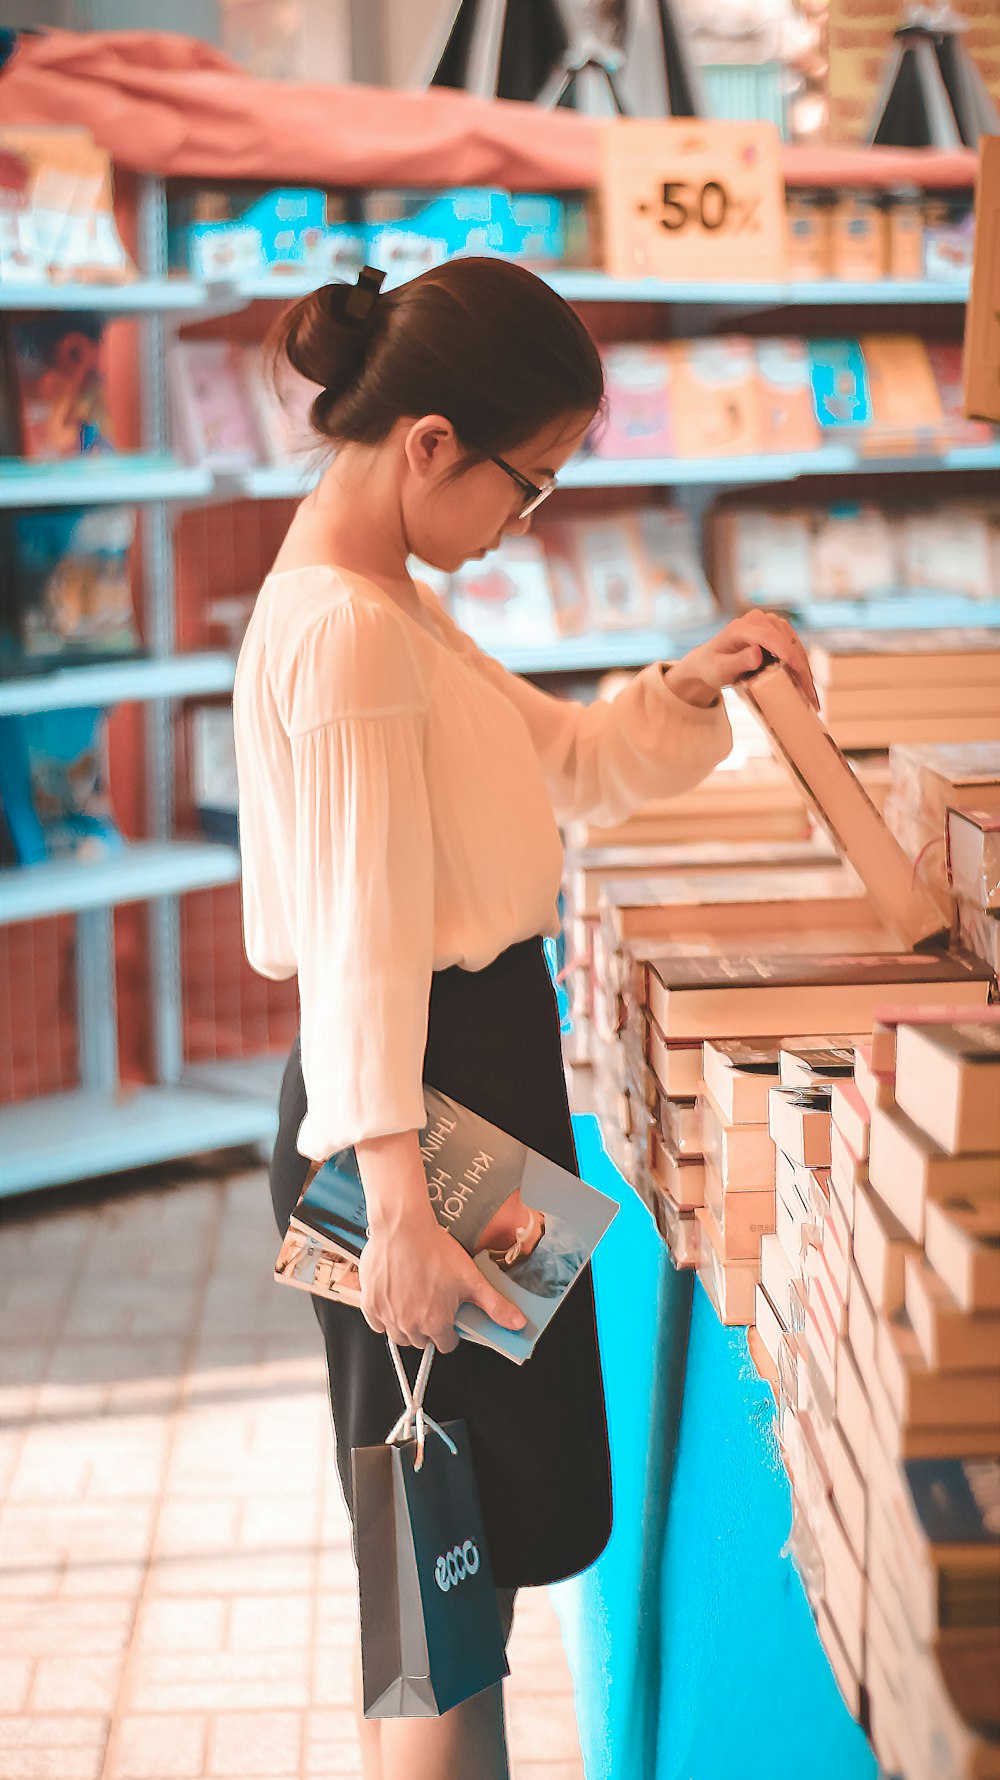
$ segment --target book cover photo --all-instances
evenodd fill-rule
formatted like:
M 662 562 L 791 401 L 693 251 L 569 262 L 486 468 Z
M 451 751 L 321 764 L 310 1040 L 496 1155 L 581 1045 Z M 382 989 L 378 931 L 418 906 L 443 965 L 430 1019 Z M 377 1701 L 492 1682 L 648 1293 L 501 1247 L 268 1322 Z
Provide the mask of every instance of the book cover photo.
M 525 1314 L 525 1328 L 513 1331 L 500 1328 L 477 1305 L 461 1304 L 454 1324 L 460 1336 L 498 1351 L 518 1364 L 524 1362 L 584 1268 L 619 1210 L 618 1203 L 441 1091 L 424 1084 L 426 1124 L 420 1131 L 420 1151 L 436 1220 L 469 1252 L 482 1275 Z M 367 1210 L 354 1146 L 327 1158 L 308 1181 L 294 1209 L 274 1268 L 277 1281 L 360 1306 L 357 1264 L 367 1240 Z M 485 1243 L 497 1214 L 514 1193 L 520 1193 L 527 1235 L 511 1246 L 494 1247 Z

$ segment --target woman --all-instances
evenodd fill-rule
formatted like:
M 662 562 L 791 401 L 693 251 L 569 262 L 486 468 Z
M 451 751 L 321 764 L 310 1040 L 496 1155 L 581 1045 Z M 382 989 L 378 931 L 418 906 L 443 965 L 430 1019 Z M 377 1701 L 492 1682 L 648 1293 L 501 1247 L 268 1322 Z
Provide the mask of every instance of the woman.
M 738 620 L 676 664 L 652 663 L 612 702 L 566 702 L 536 688 L 481 651 L 407 568 L 411 556 L 447 572 L 523 532 L 602 405 L 600 355 L 578 316 L 539 278 L 514 264 L 474 257 L 452 261 L 380 295 L 381 275 L 366 268 L 356 286 L 329 285 L 291 307 L 279 325 L 278 348 L 318 389 L 311 421 L 337 453 L 297 512 L 260 594 L 239 658 L 234 691 L 246 954 L 267 977 L 299 976 L 300 1030 L 284 1071 L 270 1188 L 281 1233 L 311 1164 L 355 1145 L 372 1232 L 360 1263 L 362 1310 L 313 1299 L 325 1339 L 340 1478 L 351 1508 L 350 1448 L 379 1443 L 399 1417 L 399 1393 L 385 1336 L 408 1348 L 437 1347 L 425 1403 L 430 1416 L 466 1420 L 505 1629 L 509 1631 L 516 1587 L 564 1578 L 588 1566 L 607 1544 L 612 1516 L 605 1410 L 589 1267 L 523 1368 L 454 1334 L 456 1306 L 470 1300 L 511 1328 L 523 1320 L 432 1215 L 419 1150 L 425 1080 L 567 1168 L 578 1171 L 563 1073 L 557 1001 L 541 939 L 557 933 L 562 852 L 557 823 L 576 816 L 611 825 L 650 800 L 694 785 L 728 752 L 732 738 L 719 691 L 773 651 L 812 689 L 804 652 L 787 623 L 762 613 Z M 358 1722 L 367 1780 L 501 1780 L 508 1774 L 501 1688 L 497 1685 L 435 1720 Z M 491 1241 L 517 1246 L 517 1217 Z

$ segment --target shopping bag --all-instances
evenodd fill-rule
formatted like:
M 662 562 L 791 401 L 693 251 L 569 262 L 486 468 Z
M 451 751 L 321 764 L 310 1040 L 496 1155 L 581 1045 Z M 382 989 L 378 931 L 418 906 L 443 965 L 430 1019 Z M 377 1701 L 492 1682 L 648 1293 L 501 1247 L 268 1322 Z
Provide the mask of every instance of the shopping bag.
M 464 1423 L 456 1420 L 439 1427 L 419 1407 L 433 1348 L 427 1348 L 414 1394 L 421 1394 L 382 1446 L 352 1449 L 355 1540 L 359 1577 L 364 1717 L 434 1717 L 509 1675 L 498 1605 Z M 418 1414 L 421 1420 L 414 1437 L 406 1438 Z

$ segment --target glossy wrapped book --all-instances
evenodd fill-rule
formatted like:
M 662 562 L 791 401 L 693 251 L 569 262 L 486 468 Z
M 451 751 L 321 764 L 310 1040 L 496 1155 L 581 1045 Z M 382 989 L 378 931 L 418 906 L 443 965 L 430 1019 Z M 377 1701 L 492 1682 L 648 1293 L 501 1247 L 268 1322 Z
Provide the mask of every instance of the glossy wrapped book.
M 454 1324 L 460 1336 L 492 1348 L 520 1364 L 530 1356 L 540 1336 L 587 1263 L 619 1209 L 617 1203 L 447 1095 L 424 1084 L 426 1123 L 420 1133 L 420 1149 L 431 1200 L 438 1222 L 469 1252 L 483 1276 L 523 1312 L 527 1325 L 517 1332 L 500 1328 L 478 1306 L 462 1304 Z M 328 1159 L 311 1174 L 293 1212 L 275 1267 L 275 1279 L 320 1295 L 361 1306 L 357 1263 L 366 1242 L 367 1213 L 356 1153 L 351 1146 Z M 493 1248 L 486 1240 L 499 1209 L 519 1191 L 528 1235 L 509 1247 Z

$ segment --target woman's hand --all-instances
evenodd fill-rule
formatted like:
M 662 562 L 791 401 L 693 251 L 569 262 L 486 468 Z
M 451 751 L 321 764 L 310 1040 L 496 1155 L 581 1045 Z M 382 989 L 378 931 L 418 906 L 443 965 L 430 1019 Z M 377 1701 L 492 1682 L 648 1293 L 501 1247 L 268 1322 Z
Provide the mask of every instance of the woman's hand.
M 451 1352 L 459 1342 L 453 1321 L 462 1302 L 476 1304 L 497 1324 L 511 1330 L 523 1329 L 527 1320 L 514 1305 L 488 1282 L 459 1243 L 439 1225 L 428 1205 L 428 1215 L 398 1222 L 391 1230 L 374 1226 L 358 1262 L 363 1314 L 375 1333 L 385 1333 L 398 1345 L 422 1348 L 432 1342 L 439 1352 Z
M 664 676 L 667 685 L 677 696 L 694 705 L 706 707 L 714 703 L 723 688 L 760 666 L 764 649 L 789 666 L 806 698 L 819 710 L 819 702 L 805 650 L 791 624 L 777 614 L 761 611 L 748 613 L 731 621 L 713 638 L 689 652 L 681 661 L 671 666 Z

